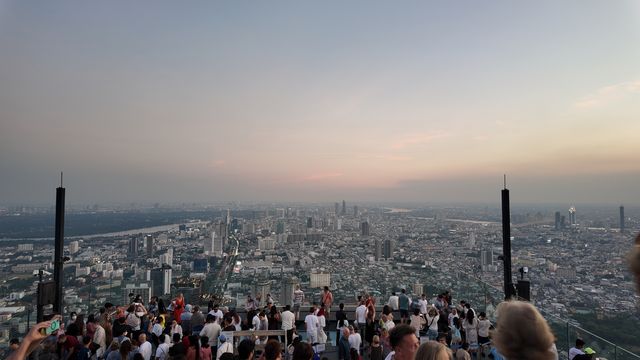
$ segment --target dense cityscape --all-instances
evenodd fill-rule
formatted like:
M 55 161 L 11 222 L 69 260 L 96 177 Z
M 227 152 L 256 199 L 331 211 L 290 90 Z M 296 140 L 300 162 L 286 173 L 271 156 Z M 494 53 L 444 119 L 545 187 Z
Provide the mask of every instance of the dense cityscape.
M 64 311 L 85 314 L 95 312 L 103 303 L 128 304 L 130 293 L 141 294 L 146 302 L 153 294 L 170 298 L 181 292 L 191 304 L 206 304 L 210 299 L 229 308 L 243 309 L 248 296 L 265 299 L 270 295 L 281 305 L 291 303 L 293 290 L 297 284 L 306 291 L 309 304 L 319 301 L 322 287 L 329 286 L 337 301 L 355 305 L 358 295 L 369 294 L 383 302 L 404 287 L 414 298 L 426 293 L 430 298 L 446 290 L 452 291 L 455 298 L 484 302 L 477 306 L 490 313 L 502 298 L 501 227 L 498 208 L 471 205 L 415 207 L 352 205 L 342 201 L 334 204 L 276 204 L 212 206 L 206 211 L 210 218 L 190 219 L 185 211 L 185 222 L 136 230 L 73 237 L 65 239 L 64 292 Z M 638 321 L 640 303 L 625 258 L 634 234 L 640 228 L 635 210 L 624 212 L 624 208 L 585 206 L 583 211 L 573 206 L 567 211 L 520 207 L 512 211 L 512 252 L 514 273 L 531 281 L 531 300 L 551 320 L 562 319 L 576 327 L 593 325 L 580 323 L 580 315 L 598 318 L 599 328 L 586 330 L 604 334 L 608 340 L 630 346 L 636 345 L 612 336 L 604 326 L 605 319 Z M 0 313 L 2 321 L 1 343 L 6 345 L 10 339 L 24 333 L 35 320 L 35 299 L 39 271 L 43 270 L 45 280 L 53 271 L 53 240 L 4 241 L 0 258 L 3 298 Z M 30 216 L 29 212 L 51 211 L 8 207 L 2 210 L 2 217 Z M 94 208 L 77 211 L 96 213 Z

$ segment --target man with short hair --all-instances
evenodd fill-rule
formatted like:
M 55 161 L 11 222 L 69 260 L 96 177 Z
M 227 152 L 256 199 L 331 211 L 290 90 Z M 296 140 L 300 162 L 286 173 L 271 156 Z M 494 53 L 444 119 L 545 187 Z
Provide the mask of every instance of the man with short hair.
M 313 345 L 313 344 L 317 343 L 317 335 L 319 326 L 319 322 L 318 318 L 315 314 L 315 308 L 312 306 L 309 311 L 309 313 L 305 318 L 305 323 L 308 342 Z
M 570 348 L 569 353 L 569 360 L 573 360 L 574 357 L 578 355 L 583 355 L 585 354 L 583 350 L 581 349 L 584 347 L 585 343 L 582 339 L 578 338 L 575 343 L 575 347 Z
M 145 332 L 140 332 L 138 336 L 138 340 L 139 346 L 138 352 L 143 356 L 144 360 L 150 360 L 152 355 L 152 347 L 151 342 L 147 341 L 146 334 Z
M 293 334 L 295 326 L 295 316 L 293 312 L 291 312 L 291 308 L 289 304 L 284 307 L 284 311 L 281 314 L 282 328 L 286 333 L 287 344 L 291 344 L 293 339 Z
M 399 308 L 401 317 L 401 323 L 403 324 L 408 321 L 409 315 L 409 308 L 410 300 L 408 296 L 406 294 L 406 289 L 403 288 L 401 291 L 401 296 L 400 294 L 398 304 Z
M 427 314 L 428 310 L 428 301 L 426 298 L 426 294 L 422 294 L 420 299 L 418 301 L 420 310 L 420 314 L 425 315 Z
M 355 349 L 360 355 L 360 348 L 362 344 L 362 338 L 360 335 L 357 331 L 357 329 L 352 326 L 349 326 L 349 329 L 350 333 L 348 339 L 348 343 L 349 341 L 350 348 Z
M 393 351 L 384 359 L 387 360 L 413 360 L 416 352 L 420 344 L 419 340 L 415 335 L 415 330 L 410 326 L 406 324 L 399 324 L 392 329 L 389 333 L 389 341 Z
M 301 289 L 299 284 L 297 285 L 296 286 L 296 290 L 294 291 L 293 298 L 293 311 L 295 315 L 295 319 L 298 320 L 299 316 L 300 308 L 303 303 L 304 299 L 304 293 Z
M 350 342 L 349 344 L 350 331 L 347 327 L 343 327 L 342 330 L 342 335 L 339 340 L 338 343 L 338 352 L 339 360 L 351 360 L 350 357 Z
M 251 340 L 249 339 L 245 339 L 241 341 L 237 347 L 238 355 L 238 360 L 253 360 L 254 356 L 255 343 Z
M 206 318 L 206 324 L 202 329 L 199 334 L 200 337 L 207 336 L 209 340 L 209 344 L 211 348 L 211 352 L 212 354 L 216 353 L 217 349 L 218 341 L 218 336 L 220 335 L 221 329 L 220 325 L 217 322 L 215 316 L 208 314 Z
M 218 304 L 214 304 L 213 309 L 208 313 L 215 317 L 217 323 L 220 324 L 221 324 L 223 316 L 223 312 L 219 309 L 219 305 Z
M 388 301 L 388 304 L 394 312 L 398 310 L 398 304 L 399 298 L 394 291 L 390 297 Z

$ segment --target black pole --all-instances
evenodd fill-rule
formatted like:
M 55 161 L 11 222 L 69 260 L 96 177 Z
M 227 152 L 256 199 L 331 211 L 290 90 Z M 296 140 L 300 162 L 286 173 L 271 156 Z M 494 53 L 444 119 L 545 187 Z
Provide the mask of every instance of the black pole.
M 510 208 L 509 191 L 506 187 L 506 175 L 505 178 L 505 188 L 501 191 L 502 195 L 502 217 L 503 239 L 503 254 L 504 276 L 504 287 L 505 299 L 509 299 L 514 295 L 511 265 L 511 246 L 510 223 Z
M 62 187 L 62 177 L 61 179 L 61 186 L 56 189 L 56 205 L 55 238 L 54 279 L 56 286 L 55 302 L 53 308 L 54 313 L 62 314 L 63 306 L 63 273 L 64 229 L 65 194 L 65 188 Z
M 41 289 L 42 284 L 43 272 L 44 271 L 41 267 L 38 272 L 39 280 L 37 292 L 37 321 L 38 323 L 43 321 L 43 305 L 41 302 L 41 296 L 42 298 Z

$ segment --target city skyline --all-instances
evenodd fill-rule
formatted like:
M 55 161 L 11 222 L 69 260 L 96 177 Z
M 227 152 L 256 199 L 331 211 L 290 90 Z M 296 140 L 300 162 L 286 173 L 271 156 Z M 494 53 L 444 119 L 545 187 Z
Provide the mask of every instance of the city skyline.
M 0 158 L 3 177 L 0 199 L 3 203 L 51 203 L 60 171 L 64 171 L 69 203 L 196 202 L 240 200 L 295 201 L 437 201 L 497 203 L 505 172 L 514 202 L 640 204 L 636 185 L 640 170 L 636 134 L 640 128 L 640 49 L 628 45 L 640 42 L 640 3 L 629 1 L 610 3 L 581 1 L 517 4 L 506 2 L 443 4 L 408 3 L 403 6 L 372 2 L 305 4 L 252 4 L 212 3 L 187 6 L 169 3 L 88 4 L 69 2 L 37 5 L 9 0 L 0 5 Z

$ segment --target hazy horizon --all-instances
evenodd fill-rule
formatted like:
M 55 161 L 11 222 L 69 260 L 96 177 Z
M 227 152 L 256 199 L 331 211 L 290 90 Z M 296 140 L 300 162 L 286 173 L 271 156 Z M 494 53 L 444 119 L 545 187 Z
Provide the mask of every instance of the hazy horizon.
M 640 2 L 573 1 L 561 2 L 411 2 L 396 4 L 369 1 L 306 3 L 290 2 L 270 3 L 74 2 L 36 3 L 4 0 L 0 5 L 0 203 L 31 204 L 52 203 L 60 171 L 64 171 L 68 203 L 205 203 L 213 201 L 332 202 L 336 201 L 498 203 L 503 174 L 507 174 L 513 203 L 640 204 L 640 157 L 640 47 L 631 45 L 640 43 Z

